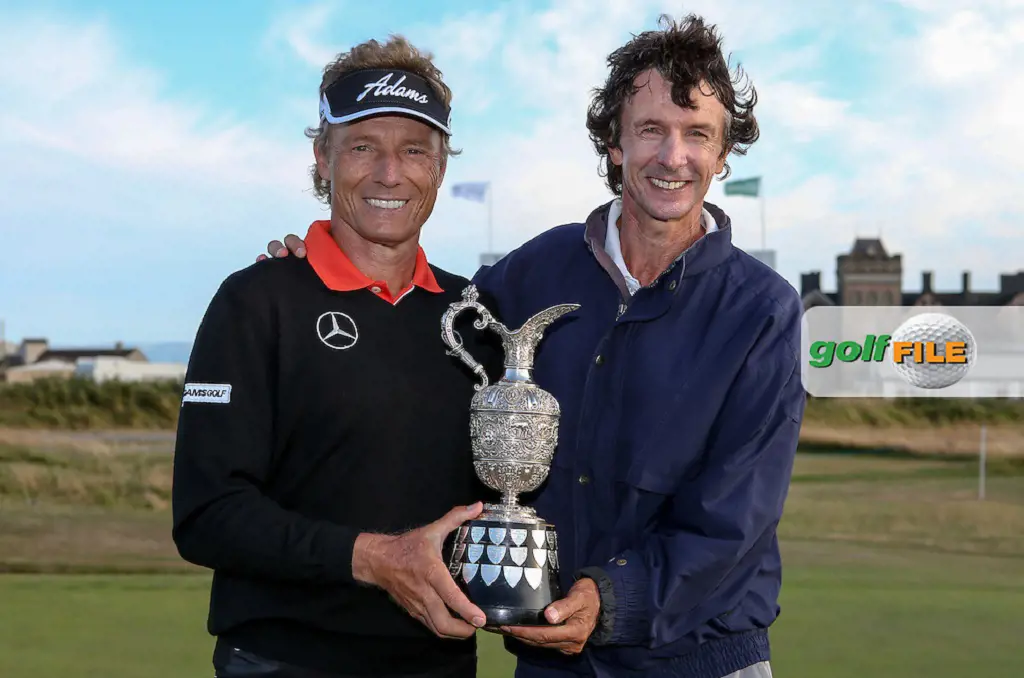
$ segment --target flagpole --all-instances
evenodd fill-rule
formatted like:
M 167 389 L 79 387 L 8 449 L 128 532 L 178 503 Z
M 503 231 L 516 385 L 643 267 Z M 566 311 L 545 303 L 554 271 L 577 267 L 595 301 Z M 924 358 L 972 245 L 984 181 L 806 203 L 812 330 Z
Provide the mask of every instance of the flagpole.
M 492 197 L 492 188 L 490 184 L 488 184 L 487 193 L 488 217 L 488 254 L 493 253 L 493 220 Z
M 982 423 L 980 432 L 979 463 L 979 477 L 978 496 L 979 500 L 985 500 L 985 490 L 986 470 L 985 466 L 986 458 L 986 426 Z
M 761 222 L 761 249 L 766 251 L 766 230 L 765 207 L 765 200 L 763 187 L 759 187 L 760 210 Z

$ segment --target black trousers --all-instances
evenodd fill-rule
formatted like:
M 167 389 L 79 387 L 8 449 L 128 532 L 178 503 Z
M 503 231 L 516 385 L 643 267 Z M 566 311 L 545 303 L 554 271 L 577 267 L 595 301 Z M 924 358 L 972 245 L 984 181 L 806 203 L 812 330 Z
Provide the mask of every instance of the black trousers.
M 304 668 L 265 658 L 251 652 L 226 646 L 218 642 L 213 659 L 216 678 L 370 678 L 364 674 L 330 673 Z M 470 655 L 454 665 L 423 673 L 407 674 L 375 674 L 373 678 L 476 678 L 476 656 Z

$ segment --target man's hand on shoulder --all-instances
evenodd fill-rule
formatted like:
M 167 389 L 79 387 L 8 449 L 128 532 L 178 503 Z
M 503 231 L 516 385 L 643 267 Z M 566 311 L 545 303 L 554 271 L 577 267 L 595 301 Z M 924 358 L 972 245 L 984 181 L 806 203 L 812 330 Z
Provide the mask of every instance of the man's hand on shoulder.
M 271 257 L 278 258 L 284 258 L 291 254 L 293 254 L 299 258 L 304 258 L 306 255 L 305 242 L 296 235 L 290 234 L 285 237 L 284 242 L 273 240 L 267 244 L 267 255 L 262 254 L 257 257 L 256 262 L 266 260 Z
M 435 522 L 397 536 L 372 534 L 362 534 L 356 539 L 352 563 L 352 575 L 357 581 L 382 588 L 412 616 L 432 630 L 437 636 L 445 638 L 469 638 L 485 621 L 485 614 L 467 598 L 454 581 L 441 557 L 441 546 L 446 536 L 467 520 L 473 519 L 482 512 L 482 504 L 478 503 L 468 507 L 457 507 Z M 454 610 L 462 619 L 452 615 L 449 610 Z
M 530 645 L 558 650 L 567 655 L 579 654 L 595 629 L 600 614 L 600 597 L 596 581 L 585 577 L 578 580 L 564 598 L 549 605 L 545 612 L 546 619 L 555 626 L 504 626 L 499 629 L 504 633 L 514 637 Z

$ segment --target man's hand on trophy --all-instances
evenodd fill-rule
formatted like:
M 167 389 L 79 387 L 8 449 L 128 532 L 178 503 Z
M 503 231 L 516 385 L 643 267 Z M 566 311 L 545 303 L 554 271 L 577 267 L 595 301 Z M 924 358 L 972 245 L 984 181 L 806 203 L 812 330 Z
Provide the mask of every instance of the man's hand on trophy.
M 353 555 L 353 576 L 359 581 L 382 588 L 412 616 L 428 627 L 440 638 L 468 638 L 485 623 L 485 615 L 478 607 L 471 603 L 452 578 L 441 554 L 442 543 L 448 535 L 466 521 L 478 517 L 484 506 L 479 502 L 471 506 L 455 508 L 433 523 L 397 536 L 372 534 L 362 534 L 357 538 Z M 452 616 L 450 609 L 462 618 Z
M 527 644 L 535 646 L 558 650 L 567 655 L 572 655 L 580 653 L 595 628 L 600 613 L 600 598 L 596 583 L 590 578 L 581 578 L 573 586 L 564 598 L 553 603 L 545 609 L 545 618 L 552 624 L 561 624 L 557 626 L 505 626 L 499 627 L 502 633 L 515 637 Z
M 271 257 L 278 258 L 283 258 L 293 254 L 300 258 L 305 258 L 306 252 L 304 241 L 294 234 L 290 234 L 285 237 L 283 245 L 279 240 L 269 241 L 267 249 L 268 255 L 260 254 L 255 261 L 262 261 Z

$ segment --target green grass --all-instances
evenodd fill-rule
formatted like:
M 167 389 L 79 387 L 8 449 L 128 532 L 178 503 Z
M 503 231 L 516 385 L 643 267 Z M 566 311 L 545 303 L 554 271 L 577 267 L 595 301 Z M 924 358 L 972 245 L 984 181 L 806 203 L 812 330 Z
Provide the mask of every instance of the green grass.
M 212 675 L 210 658 L 214 641 L 205 631 L 209 578 L 204 575 L 168 575 L 146 576 L 120 575 L 7 575 L 0 578 L 0 599 L 4 613 L 0 615 L 0 676 L 6 678 L 176 678 Z M 513 660 L 493 635 L 481 633 L 479 678 L 495 678 L 512 675 Z
M 879 678 L 917 676 L 933 678 L 1014 676 L 1020 661 L 1019 632 L 1024 603 L 1024 586 L 1018 572 L 1022 563 L 984 557 L 940 556 L 915 551 L 795 547 L 789 548 L 782 616 L 772 630 L 774 674 L 791 678 Z M 6 678 L 84 678 L 101 675 L 105 678 L 174 678 L 191 675 L 209 675 L 212 640 L 204 631 L 209 578 L 204 575 L 109 576 L 7 575 L 0 578 L 4 614 L 0 616 L 0 674 Z M 512 676 L 513 662 L 494 635 L 480 633 L 480 678 Z
M 791 678 L 826 676 L 836 678 L 927 676 L 933 678 L 1016 676 L 1020 663 L 1020 627 L 1024 606 L 1024 582 L 1019 574 L 1024 568 L 1024 560 L 945 554 L 915 550 L 814 545 L 803 552 L 807 544 L 789 544 L 781 614 L 772 631 L 774 674 Z
M 780 532 L 786 569 L 779 621 L 772 628 L 774 674 L 791 678 L 999 677 L 1017 675 L 1024 601 L 1024 464 L 1014 459 L 991 460 L 986 501 L 977 501 L 977 464 L 970 460 L 933 456 L 808 453 L 799 455 Z M 20 448 L 4 452 L 8 470 L 16 464 L 34 464 L 56 474 L 29 497 L 22 491 L 0 492 L 0 572 L 0 640 L 0 678 L 111 678 L 209 675 L 212 643 L 205 630 L 209 576 L 179 560 L 169 539 L 169 514 L 159 503 L 103 502 L 94 493 L 68 489 L 81 486 L 119 487 L 160 486 L 152 472 L 167 460 L 158 453 L 39 450 Z M 481 634 L 481 678 L 512 676 L 512 661 L 494 635 Z M 117 496 L 142 497 L 146 492 L 136 489 Z

